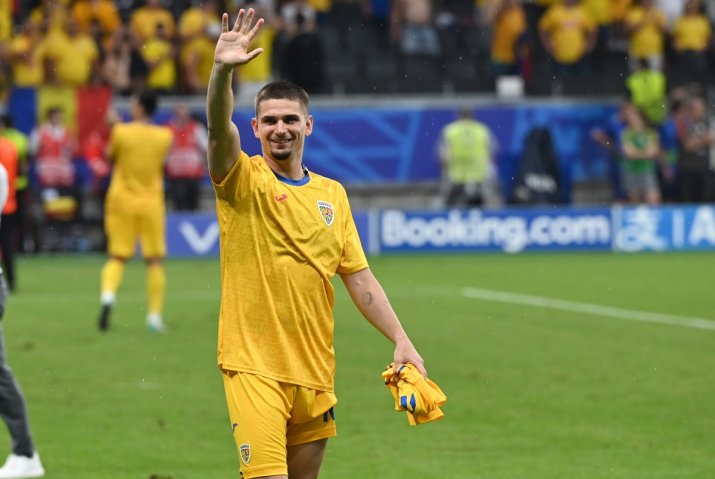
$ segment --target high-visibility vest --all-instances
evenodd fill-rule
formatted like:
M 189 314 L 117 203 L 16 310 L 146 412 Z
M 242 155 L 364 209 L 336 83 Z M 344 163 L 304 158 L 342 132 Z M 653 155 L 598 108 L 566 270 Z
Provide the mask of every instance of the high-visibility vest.
M 5 168 L 7 172 L 8 182 L 8 195 L 7 200 L 2 210 L 2 214 L 10 214 L 15 213 L 17 209 L 16 190 L 16 180 L 18 173 L 18 165 L 19 161 L 18 150 L 15 144 L 11 141 L 3 137 L 0 137 L 0 162 Z
M 479 183 L 485 181 L 488 175 L 491 149 L 490 144 L 490 132 L 484 124 L 473 120 L 458 120 L 446 126 L 443 133 L 443 139 L 447 157 L 447 173 L 451 182 L 456 183 Z

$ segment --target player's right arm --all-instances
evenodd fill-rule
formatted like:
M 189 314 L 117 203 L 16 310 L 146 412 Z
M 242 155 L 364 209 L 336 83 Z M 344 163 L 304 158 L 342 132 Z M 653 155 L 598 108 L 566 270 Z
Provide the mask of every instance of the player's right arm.
M 249 62 L 264 51 L 261 47 L 248 52 L 250 41 L 256 36 L 264 20 L 260 18 L 251 29 L 254 12 L 253 8 L 246 11 L 241 8 L 233 28 L 228 30 L 228 16 L 225 12 L 222 17 L 222 32 L 217 42 L 214 57 L 214 65 L 208 86 L 207 97 L 208 145 L 208 165 L 210 176 L 214 182 L 219 183 L 224 179 L 239 157 L 240 149 L 240 139 L 238 129 L 231 119 L 234 107 L 231 79 L 234 68 Z

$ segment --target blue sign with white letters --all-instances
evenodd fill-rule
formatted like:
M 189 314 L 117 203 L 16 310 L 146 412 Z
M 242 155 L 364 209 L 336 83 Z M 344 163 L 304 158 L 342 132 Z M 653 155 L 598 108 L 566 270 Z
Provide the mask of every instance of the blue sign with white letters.
M 688 250 L 715 250 L 715 206 L 711 205 L 692 206 L 580 208 L 563 207 L 487 210 L 476 209 L 427 211 L 413 211 L 393 209 L 353 213 L 364 250 L 371 254 L 398 252 L 498 252 L 611 250 L 625 252 Z M 168 256 L 173 257 L 204 256 L 217 257 L 219 253 L 219 228 L 214 214 L 171 214 L 167 220 Z

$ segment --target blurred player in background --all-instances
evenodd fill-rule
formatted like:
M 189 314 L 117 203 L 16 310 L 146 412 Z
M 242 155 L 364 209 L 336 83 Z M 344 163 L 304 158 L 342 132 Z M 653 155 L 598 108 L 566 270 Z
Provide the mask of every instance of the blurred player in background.
M 261 48 L 248 51 L 264 20 L 260 18 L 252 28 L 254 10 L 241 10 L 232 29 L 228 29 L 228 14 L 222 17 L 222 32 L 215 49 L 215 63 L 207 95 L 207 108 L 209 135 L 209 173 L 214 183 L 221 236 L 222 295 L 219 321 L 218 360 L 223 376 L 230 417 L 241 462 L 241 475 L 246 479 L 260 477 L 302 479 L 318 477 L 328 438 L 336 435 L 333 407 L 337 401 L 334 391 L 333 309 L 335 293 L 329 279 L 338 272 L 357 307 L 368 321 L 395 344 L 394 363 L 412 363 L 426 375 L 422 359 L 402 327 L 383 290 L 369 268 L 361 246 L 344 188 L 337 182 L 308 171 L 302 163 L 304 139 L 312 133 L 313 119 L 308 113 L 308 96 L 304 90 L 289 82 L 269 83 L 257 94 L 252 128 L 262 147 L 262 156 L 249 157 L 242 149 L 238 129 L 231 119 L 234 108 L 231 80 L 234 67 L 245 64 L 262 53 Z
M 110 315 L 122 278 L 125 262 L 135 255 L 136 241 L 140 241 L 142 254 L 147 266 L 147 288 L 148 302 L 147 325 L 152 331 L 161 332 L 165 330 L 162 314 L 166 282 L 163 261 L 166 251 L 165 228 L 165 209 L 163 185 L 163 174 L 165 159 L 174 136 L 169 128 L 150 124 L 157 105 L 157 98 L 148 92 L 132 98 L 132 121 L 128 123 L 119 123 L 113 126 L 107 148 L 107 156 L 114 164 L 111 180 L 105 203 L 105 230 L 107 237 L 109 258 L 101 271 L 101 312 L 99 318 L 99 330 L 104 331 L 109 328 Z
M 45 472 L 38 454 L 32 441 L 24 397 L 20 388 L 14 378 L 10 368 L 6 361 L 3 329 L 0 324 L 0 414 L 8 429 L 12 439 L 12 452 L 0 470 L 0 479 L 15 479 L 44 477 Z M 10 193 L 9 179 L 6 169 L 0 163 L 0 209 L 5 205 Z M 3 316 L 7 297 L 7 290 L 1 270 L 0 272 L 0 320 Z

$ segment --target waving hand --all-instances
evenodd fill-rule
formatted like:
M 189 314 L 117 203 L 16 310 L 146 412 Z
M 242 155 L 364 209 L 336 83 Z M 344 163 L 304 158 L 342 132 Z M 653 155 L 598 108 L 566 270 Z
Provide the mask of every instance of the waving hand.
M 255 25 L 251 28 L 254 16 L 254 11 L 251 7 L 247 12 L 243 8 L 239 12 L 236 21 L 231 29 L 228 28 L 228 14 L 224 13 L 222 17 L 222 30 L 215 49 L 214 60 L 216 64 L 228 67 L 234 67 L 248 63 L 263 52 L 263 48 L 257 48 L 249 52 L 248 49 L 251 42 L 255 37 L 263 24 L 264 20 L 260 18 L 256 21 Z

